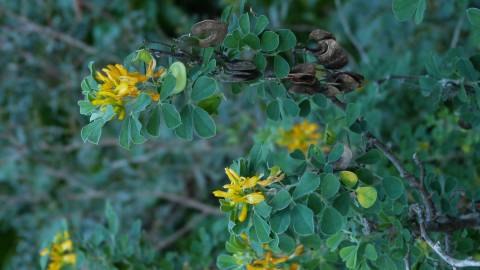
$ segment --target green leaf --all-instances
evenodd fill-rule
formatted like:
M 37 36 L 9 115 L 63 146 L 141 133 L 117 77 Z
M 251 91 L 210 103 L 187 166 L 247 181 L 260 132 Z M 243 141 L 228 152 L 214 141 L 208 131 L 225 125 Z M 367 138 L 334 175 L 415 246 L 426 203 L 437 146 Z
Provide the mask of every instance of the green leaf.
M 134 114 L 144 111 L 146 107 L 150 104 L 152 100 L 150 96 L 148 94 L 142 93 L 137 97 L 132 105 L 131 109 L 131 113 Z
M 146 140 L 142 134 L 141 133 L 142 125 L 138 118 L 136 116 L 132 115 L 130 121 L 130 133 L 132 141 L 135 144 L 141 144 L 145 142 Z
M 327 237 L 326 243 L 327 247 L 332 251 L 336 250 L 340 244 L 344 239 L 344 234 L 341 232 L 337 232 L 336 234 L 332 235 L 328 238 Z
M 239 40 L 233 35 L 232 34 L 228 34 L 225 38 L 223 44 L 226 48 L 233 49 L 234 49 L 238 48 L 239 44 Z
M 119 230 L 119 219 L 116 213 L 110 203 L 111 202 L 107 200 L 105 208 L 105 214 L 110 232 L 112 232 L 112 234 L 117 234 Z
M 269 217 L 272 210 L 272 207 L 268 205 L 265 201 L 263 201 L 258 204 L 255 205 L 254 208 L 255 213 L 260 215 L 261 217 L 265 218 Z
M 85 115 L 90 115 L 96 108 L 90 101 L 86 100 L 81 100 L 77 102 L 80 109 L 80 114 Z
M 323 177 L 320 187 L 321 194 L 324 198 L 329 199 L 335 196 L 339 190 L 340 186 L 340 183 L 338 179 L 335 175 L 331 174 L 328 174 Z
M 174 92 L 176 84 L 176 80 L 175 76 L 172 75 L 174 74 L 167 74 L 163 81 L 161 88 L 160 95 L 161 102 L 165 100 Z
M 274 60 L 274 71 L 277 77 L 278 78 L 282 78 L 286 77 L 289 73 L 290 71 L 290 67 L 288 63 L 283 57 L 279 55 L 275 55 Z
M 341 157 L 343 153 L 344 149 L 344 148 L 343 144 L 339 143 L 337 143 L 333 148 L 328 155 L 328 162 L 330 163 L 338 161 Z
M 262 72 L 264 71 L 267 65 L 266 57 L 261 53 L 260 52 L 255 55 L 254 62 L 258 70 Z
M 181 120 L 181 124 L 177 127 L 175 128 L 175 132 L 176 136 L 185 140 L 192 140 L 193 138 L 193 117 L 192 108 L 188 105 L 184 106 L 184 107 L 180 113 Z
M 204 76 L 202 76 L 196 80 L 193 86 L 191 97 L 193 101 L 197 102 L 207 98 L 211 96 L 216 92 L 217 88 L 217 84 L 216 80 L 210 77 Z
M 346 113 L 346 122 L 347 126 L 351 126 L 357 119 L 360 115 L 360 107 L 358 104 L 354 103 L 349 103 L 347 104 Z
M 249 13 L 245 13 L 240 16 L 239 21 L 240 30 L 241 30 L 243 34 L 247 34 L 250 33 L 250 22 Z
M 295 101 L 291 99 L 283 99 L 282 102 L 283 106 L 283 110 L 286 116 L 291 117 L 295 117 L 299 114 L 300 110 L 300 109 Z
M 274 121 L 279 121 L 281 118 L 281 108 L 280 103 L 278 100 L 274 100 L 268 104 L 266 109 L 267 117 L 270 119 Z
M 372 244 L 368 243 L 365 248 L 364 255 L 366 258 L 372 261 L 373 261 L 377 260 L 378 256 L 374 246 Z
M 348 269 L 354 269 L 356 266 L 357 262 L 357 258 L 358 246 L 356 245 L 352 246 L 348 246 L 341 249 L 340 248 L 339 254 L 342 259 L 345 263 Z
M 229 255 L 223 254 L 222 254 L 217 257 L 216 265 L 219 269 L 226 270 L 241 269 L 242 267 L 242 265 L 238 265 L 237 263 L 237 259 L 234 257 Z
M 313 211 L 306 206 L 302 204 L 297 204 L 293 209 L 291 213 L 291 220 L 294 231 L 299 235 L 302 236 L 310 235 L 314 233 L 313 212 Z
M 380 151 L 376 149 L 373 149 L 369 151 L 356 158 L 356 162 L 358 163 L 365 164 L 374 164 L 376 163 L 382 159 L 382 155 Z
M 424 19 L 424 15 L 427 5 L 427 1 L 425 0 L 418 0 L 418 1 L 415 13 L 415 22 L 416 24 L 420 24 L 423 20 Z
M 419 0 L 393 0 L 392 6 L 393 12 L 397 20 L 401 21 L 405 21 L 411 19 L 415 13 L 417 9 L 417 7 Z
M 150 117 L 146 126 L 146 129 L 149 135 L 156 137 L 159 136 L 160 132 L 161 114 L 161 110 L 160 105 L 158 105 L 153 108 L 153 109 Z
M 276 194 L 274 196 L 270 204 L 275 211 L 281 210 L 284 209 L 289 206 L 289 205 L 292 201 L 292 199 L 288 191 L 282 189 Z
M 270 227 L 266 221 L 258 215 L 254 213 L 253 218 L 253 222 L 257 237 L 260 242 L 263 243 L 270 241 Z
M 275 32 L 279 35 L 279 45 L 277 49 L 279 51 L 286 51 L 295 48 L 297 41 L 295 34 L 290 30 L 288 29 L 280 29 Z
M 243 43 L 247 45 L 251 48 L 255 50 L 261 49 L 260 48 L 260 39 L 256 35 L 249 33 L 251 34 L 246 35 L 242 40 Z
M 468 8 L 466 12 L 467 12 L 467 16 L 469 21 L 472 25 L 476 27 L 480 27 L 480 9 L 478 8 Z
M 312 97 L 312 101 L 320 108 L 325 108 L 327 105 L 327 99 L 325 95 L 321 94 L 316 94 Z
M 391 176 L 388 176 L 383 179 L 383 184 L 386 194 L 392 199 L 397 199 L 403 195 L 404 191 L 404 187 L 402 182 L 399 178 Z
M 276 213 L 272 216 L 270 220 L 272 231 L 278 234 L 284 233 L 288 228 L 290 224 L 291 220 L 289 211 L 288 210 L 284 210 Z
M 98 144 L 99 141 L 102 133 L 102 128 L 105 123 L 104 119 L 99 118 L 90 123 L 81 129 L 81 137 L 84 142 L 89 142 L 94 144 Z
M 254 31 L 255 34 L 258 35 L 265 30 L 265 29 L 269 23 L 269 21 L 268 17 L 264 15 L 260 15 L 256 20 Z
M 279 235 L 279 247 L 285 254 L 289 254 L 293 252 L 296 246 L 296 242 L 295 239 L 284 233 L 284 234 Z
M 178 127 L 182 122 L 181 117 L 179 113 L 174 105 L 167 103 L 165 103 L 161 105 L 161 110 L 166 126 L 170 129 L 174 129 Z
M 343 226 L 343 218 L 342 216 L 335 208 L 331 207 L 326 207 L 322 212 L 320 219 L 320 229 L 324 234 L 331 235 L 337 233 Z
M 129 148 L 130 150 L 131 142 L 130 123 L 130 117 L 127 117 L 123 122 L 121 128 L 119 136 L 119 142 L 120 146 L 128 150 Z
M 218 108 L 221 103 L 222 99 L 222 95 L 218 94 L 213 95 L 199 102 L 197 105 L 209 113 L 210 115 L 215 114 L 215 115 L 218 114 Z
M 193 111 L 193 123 L 195 131 L 200 138 L 210 138 L 216 135 L 216 127 L 215 123 L 208 113 L 206 111 L 199 107 L 195 107 Z
M 320 184 L 320 178 L 319 176 L 315 174 L 310 172 L 306 172 L 300 179 L 299 183 L 295 186 L 295 189 L 293 193 L 293 199 L 297 199 L 313 192 L 317 189 Z
M 270 31 L 266 31 L 262 34 L 261 41 L 261 46 L 263 51 L 270 52 L 274 51 L 278 47 L 279 43 L 279 35 L 274 32 Z
M 375 188 L 370 186 L 366 186 L 368 187 L 359 187 L 356 189 L 357 199 L 360 205 L 365 208 L 370 208 L 375 202 L 377 198 L 377 192 Z

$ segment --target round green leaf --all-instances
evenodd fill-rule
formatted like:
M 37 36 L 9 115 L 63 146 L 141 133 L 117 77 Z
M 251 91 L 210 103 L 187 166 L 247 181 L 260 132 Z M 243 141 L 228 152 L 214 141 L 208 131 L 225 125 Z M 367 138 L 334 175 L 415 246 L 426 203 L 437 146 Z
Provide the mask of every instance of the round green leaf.
M 328 174 L 323 177 L 320 187 L 321 194 L 324 198 L 328 199 L 334 197 L 337 193 L 338 192 L 340 187 L 340 183 L 335 175 L 331 174 Z
M 383 179 L 383 184 L 386 194 L 392 199 L 397 199 L 403 195 L 404 191 L 404 187 L 402 182 L 399 178 L 391 176 L 388 176 Z
M 279 36 L 279 42 L 278 51 L 286 51 L 295 48 L 297 41 L 295 34 L 290 30 L 288 29 L 281 29 L 276 31 Z
M 193 101 L 197 102 L 207 98 L 213 95 L 217 89 L 217 84 L 216 80 L 210 77 L 204 76 L 202 76 L 196 80 L 193 86 L 191 97 Z
M 274 32 L 270 31 L 266 31 L 262 34 L 261 41 L 261 46 L 263 51 L 265 51 L 269 52 L 273 51 L 278 47 L 279 43 L 279 35 Z
M 373 187 L 367 186 L 369 187 L 359 187 L 356 189 L 357 199 L 360 205 L 365 208 L 370 208 L 375 202 L 377 198 L 377 192 L 375 188 Z
M 275 73 L 278 78 L 282 78 L 286 77 L 289 73 L 290 71 L 290 67 L 288 63 L 283 57 L 279 55 L 275 55 L 274 60 L 274 71 Z
M 193 111 L 193 125 L 197 135 L 203 138 L 208 138 L 213 137 L 216 133 L 216 128 L 215 123 L 208 113 L 204 110 L 199 107 L 195 107 Z
M 290 214 L 288 210 L 284 210 L 277 213 L 273 215 L 272 216 L 270 220 L 271 226 L 272 231 L 278 234 L 285 232 L 288 228 L 290 224 L 291 220 L 290 218 Z
M 297 204 L 293 209 L 291 213 L 291 220 L 294 231 L 299 235 L 310 235 L 314 233 L 313 213 L 311 209 L 310 209 L 306 206 L 302 204 Z
M 317 189 L 320 184 L 320 178 L 317 174 L 310 172 L 306 172 L 300 179 L 299 183 L 297 184 L 293 193 L 293 198 L 296 199 L 313 192 Z
M 334 208 L 333 207 L 329 207 L 324 209 L 321 215 L 320 220 L 320 229 L 324 234 L 331 235 L 337 233 L 343 226 L 343 218 L 341 214 Z
M 291 203 L 292 199 L 288 191 L 284 190 L 280 190 L 273 198 L 270 204 L 272 206 L 273 210 L 277 210 L 276 211 L 284 209 Z

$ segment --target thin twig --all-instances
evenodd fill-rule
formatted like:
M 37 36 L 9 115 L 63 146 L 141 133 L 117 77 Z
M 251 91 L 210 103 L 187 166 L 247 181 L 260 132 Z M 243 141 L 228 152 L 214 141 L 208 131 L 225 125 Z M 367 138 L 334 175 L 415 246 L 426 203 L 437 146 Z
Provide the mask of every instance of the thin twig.
M 454 258 L 448 255 L 441 247 L 439 242 L 434 243 L 428 235 L 426 231 L 421 208 L 418 204 L 413 204 L 411 208 L 417 216 L 417 221 L 419 225 L 420 231 L 421 236 L 423 239 L 437 255 L 441 258 L 448 264 L 453 267 L 461 268 L 466 267 L 480 267 L 480 261 L 476 261 L 471 259 L 466 259 L 462 260 Z
M 424 187 L 422 182 L 407 170 L 405 168 L 396 156 L 385 145 L 370 133 L 367 133 L 367 137 L 368 137 L 372 145 L 382 152 L 385 157 L 391 162 L 398 172 L 402 178 L 404 178 L 412 187 L 417 189 L 420 193 L 423 202 L 426 208 L 427 216 L 427 224 L 431 223 L 431 222 L 435 216 L 435 210 L 434 205 L 428 193 Z
M 452 39 L 450 44 L 450 48 L 456 48 L 460 35 L 461 31 L 465 18 L 465 12 L 462 12 L 462 14 L 459 19 L 455 27 L 454 32 L 452 36 Z
M 366 64 L 370 64 L 370 61 L 366 52 L 359 42 L 353 34 L 346 18 L 345 15 L 342 10 L 342 5 L 340 0 L 335 0 L 335 3 L 339 19 L 342 26 L 344 30 L 346 35 L 352 43 L 359 53 L 362 59 L 362 61 L 366 63 Z
M 187 224 L 178 230 L 174 232 L 174 233 L 158 243 L 156 246 L 156 251 L 160 251 L 175 243 L 176 241 L 189 232 L 194 229 L 195 229 L 198 224 L 202 221 L 203 221 L 206 216 L 204 215 L 198 215 L 194 217 L 187 223 Z

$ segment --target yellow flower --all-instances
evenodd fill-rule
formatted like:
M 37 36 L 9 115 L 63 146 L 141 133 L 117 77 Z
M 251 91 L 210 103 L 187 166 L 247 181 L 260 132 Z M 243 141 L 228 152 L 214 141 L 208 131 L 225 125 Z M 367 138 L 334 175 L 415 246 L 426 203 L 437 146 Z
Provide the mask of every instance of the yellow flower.
M 267 251 L 262 259 L 256 260 L 251 264 L 247 264 L 246 267 L 247 270 L 278 270 L 281 268 L 277 268 L 278 265 L 286 262 L 293 257 L 301 255 L 303 252 L 303 245 L 298 245 L 295 250 L 294 253 L 289 256 L 286 256 L 274 257 L 271 251 Z M 298 265 L 294 263 L 290 267 L 291 270 L 298 269 Z
M 95 96 L 91 103 L 96 106 L 100 106 L 104 108 L 109 105 L 113 106 L 115 112 L 120 120 L 124 119 L 125 115 L 125 108 L 124 103 L 126 97 L 135 98 L 142 92 L 137 87 L 138 82 L 139 83 L 145 82 L 151 78 L 158 78 L 166 71 L 162 68 L 155 72 L 154 71 L 156 63 L 153 59 L 149 62 L 145 75 L 135 72 L 129 72 L 122 64 L 109 65 L 105 68 L 102 69 L 102 72 L 98 71 L 96 73 L 96 78 L 100 83 L 99 91 L 95 93 Z M 157 101 L 160 99 L 160 95 L 156 91 L 152 90 L 147 92 L 151 97 L 153 101 Z
M 294 125 L 291 129 L 287 130 L 279 129 L 279 139 L 277 140 L 277 144 L 285 147 L 291 152 L 297 149 L 301 150 L 303 153 L 307 153 L 307 151 L 310 145 L 314 145 L 318 143 L 322 136 L 319 131 L 319 127 L 316 123 L 311 123 L 305 120 L 304 122 Z
M 225 198 L 233 206 L 238 206 L 240 210 L 240 214 L 238 215 L 238 219 L 241 223 L 246 219 L 248 212 L 248 205 L 255 205 L 265 200 L 265 198 L 262 192 L 253 190 L 257 185 L 266 186 L 274 182 L 280 181 L 284 176 L 282 172 L 275 166 L 274 174 L 269 176 L 266 180 L 260 180 L 260 176 L 244 177 L 240 176 L 233 170 L 229 168 L 225 168 L 225 172 L 231 183 L 223 186 L 228 191 L 216 190 L 212 193 L 216 197 Z
M 40 252 L 40 256 L 49 256 L 49 261 L 48 265 L 47 270 L 59 270 L 66 265 L 70 265 L 75 266 L 76 262 L 76 255 L 73 249 L 73 243 L 70 238 L 68 231 L 63 231 L 65 232 L 57 233 L 50 247 L 42 249 Z

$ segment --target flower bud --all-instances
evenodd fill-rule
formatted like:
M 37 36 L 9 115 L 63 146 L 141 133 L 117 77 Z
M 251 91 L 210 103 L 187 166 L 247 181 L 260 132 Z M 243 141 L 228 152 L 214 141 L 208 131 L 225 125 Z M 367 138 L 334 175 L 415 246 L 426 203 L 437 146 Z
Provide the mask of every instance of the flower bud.
M 178 61 L 173 63 L 172 64 L 169 68 L 169 70 L 176 79 L 176 85 L 173 94 L 177 94 L 181 92 L 185 89 L 187 81 L 186 66 L 181 62 Z

